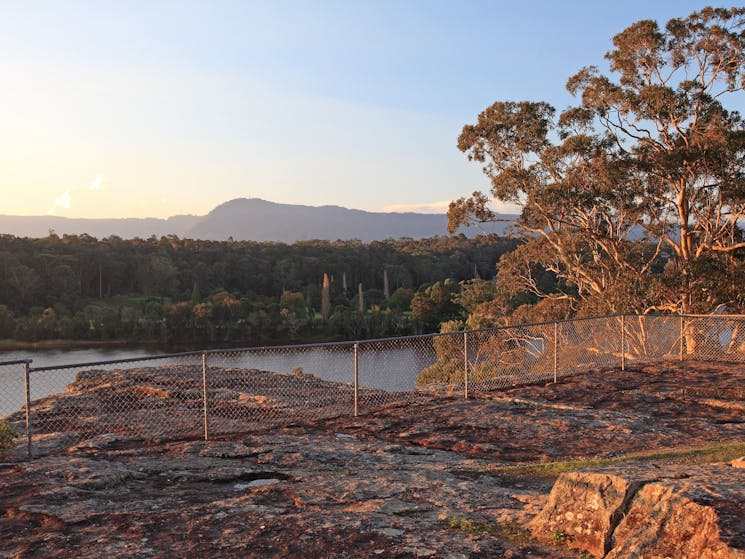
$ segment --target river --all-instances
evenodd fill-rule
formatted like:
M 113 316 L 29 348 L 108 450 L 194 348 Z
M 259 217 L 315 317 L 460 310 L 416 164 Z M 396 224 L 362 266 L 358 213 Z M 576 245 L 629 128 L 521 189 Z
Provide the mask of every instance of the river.
M 207 354 L 208 366 L 256 369 L 281 373 L 290 373 L 300 368 L 306 373 L 325 380 L 352 383 L 354 376 L 354 356 L 352 344 L 303 347 L 290 349 L 284 348 L 270 348 L 259 351 L 240 352 L 233 350 Z M 64 391 L 67 385 L 73 381 L 76 373 L 86 367 L 64 367 L 68 365 L 125 359 L 146 358 L 164 353 L 156 348 L 128 347 L 66 349 L 42 349 L 11 351 L 0 351 L 0 362 L 25 358 L 32 359 L 31 396 L 32 400 Z M 360 343 L 358 356 L 359 386 L 390 391 L 412 390 L 417 373 L 434 361 L 434 352 L 429 347 L 418 347 L 404 340 L 368 344 Z M 20 409 L 24 403 L 23 366 L 0 367 L 0 417 Z M 162 358 L 111 366 L 118 368 L 150 367 L 172 364 L 186 364 L 201 365 L 201 355 L 186 357 Z M 52 371 L 32 371 L 39 367 L 61 367 Z

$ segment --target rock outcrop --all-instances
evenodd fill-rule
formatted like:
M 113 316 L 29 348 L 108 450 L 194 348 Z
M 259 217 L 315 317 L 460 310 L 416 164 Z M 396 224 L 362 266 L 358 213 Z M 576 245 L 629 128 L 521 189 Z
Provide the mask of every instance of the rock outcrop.
M 127 369 L 92 369 L 79 371 L 64 393 L 42 397 L 31 403 L 31 421 L 34 440 L 46 448 L 50 437 L 74 435 L 80 440 L 111 432 L 147 440 L 167 440 L 204 437 L 205 421 L 208 433 L 214 437 L 317 419 L 354 414 L 354 389 L 352 384 L 322 380 L 312 375 L 279 373 L 237 367 L 209 367 L 205 391 L 201 367 L 179 364 Z M 363 388 L 358 393 L 359 408 L 364 411 L 374 405 L 394 405 L 430 401 L 431 395 L 409 391 L 393 392 Z M 20 433 L 24 432 L 25 413 L 20 411 L 9 415 L 6 419 Z M 205 411 L 203 396 L 206 392 L 208 406 Z
M 745 472 L 728 464 L 720 464 L 703 467 L 688 467 L 656 464 L 606 468 L 598 472 L 575 472 L 562 475 L 553 486 L 546 507 L 529 523 L 533 533 L 541 540 L 565 543 L 569 547 L 585 551 L 596 557 L 608 559 L 639 559 L 665 557 L 680 559 L 745 559 Z
M 610 547 L 610 538 L 624 511 L 628 501 L 638 486 L 633 482 L 618 476 L 598 473 L 581 473 L 573 472 L 562 475 L 555 483 L 549 496 L 547 504 L 531 523 L 530 527 L 534 534 L 545 540 L 560 543 L 566 542 L 568 546 L 586 551 L 597 557 L 605 556 Z
M 368 393 L 371 399 L 389 398 L 398 405 L 359 416 L 328 417 L 335 403 L 334 393 L 348 396 L 348 387 L 311 378 L 228 370 L 208 389 L 219 398 L 209 422 L 221 440 L 199 440 L 203 408 L 194 396 L 200 377 L 191 369 L 104 371 L 80 375 L 68 393 L 39 400 L 33 406 L 35 460 L 26 461 L 23 443 L 0 468 L 0 557 L 154 557 L 175 556 L 254 557 L 515 558 L 576 559 L 579 550 L 611 558 L 738 558 L 745 547 L 745 471 L 740 462 L 694 467 L 660 461 L 632 462 L 565 475 L 557 481 L 514 473 L 508 466 L 573 458 L 612 457 L 644 451 L 745 441 L 745 417 L 741 411 L 745 366 L 732 364 L 672 363 L 640 366 L 626 371 L 598 370 L 549 384 L 472 395 L 471 400 Z M 531 526 L 542 541 L 532 540 L 526 527 Z

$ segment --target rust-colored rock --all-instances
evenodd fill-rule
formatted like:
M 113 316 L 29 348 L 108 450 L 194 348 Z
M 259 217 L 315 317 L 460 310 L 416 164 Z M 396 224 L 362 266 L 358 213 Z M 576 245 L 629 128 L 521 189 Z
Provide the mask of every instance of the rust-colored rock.
M 745 471 L 723 464 L 698 467 L 671 464 L 633 463 L 603 468 L 595 472 L 575 472 L 561 475 L 555 484 L 544 508 L 530 524 L 533 533 L 542 540 L 566 545 L 606 559 L 647 559 L 660 558 L 689 559 L 745 559 Z
M 590 472 L 599 503 L 572 491 L 601 520 L 572 517 L 570 524 L 547 531 L 547 543 L 507 537 L 545 508 L 552 483 L 542 478 L 526 478 L 495 467 L 568 458 L 611 457 L 653 449 L 692 447 L 745 440 L 742 406 L 745 365 L 685 362 L 640 365 L 626 370 L 603 369 L 563 379 L 558 383 L 471 394 L 471 400 L 369 390 L 361 394 L 360 417 L 351 416 L 351 387 L 304 376 L 225 370 L 209 386 L 209 443 L 202 440 L 201 372 L 185 367 L 81 373 L 68 392 L 33 402 L 34 461 L 26 462 L 24 440 L 0 466 L 0 557 L 310 557 L 349 557 L 576 558 L 578 553 L 561 544 L 561 532 L 576 539 L 581 521 L 609 532 L 602 539 L 617 557 L 632 557 L 642 548 L 641 557 L 686 557 L 684 547 L 653 548 L 654 540 L 613 513 L 614 508 L 642 521 L 647 513 L 630 488 L 656 485 L 672 489 L 670 507 L 682 499 L 665 518 L 680 523 L 662 541 L 669 543 L 686 538 L 685 517 L 693 515 L 701 525 L 716 517 L 718 540 L 713 527 L 698 544 L 735 558 L 745 547 L 745 470 L 726 464 L 703 467 L 627 463 Z M 367 402 L 400 404 L 368 414 Z M 8 421 L 23 432 L 23 413 L 9 415 Z M 615 505 L 625 490 L 628 505 Z M 560 502 L 555 500 L 552 514 L 558 518 Z
M 573 472 L 561 475 L 551 490 L 547 504 L 531 523 L 530 527 L 534 535 L 542 540 L 557 543 L 565 543 L 570 547 L 586 551 L 598 557 L 605 555 L 609 549 L 611 532 L 618 522 L 629 497 L 635 491 L 637 484 L 617 476 L 599 473 L 581 473 Z
M 613 533 L 613 548 L 605 559 L 639 559 L 657 557 L 673 557 L 683 559 L 745 559 L 745 552 L 731 547 L 721 540 L 719 518 L 714 508 L 699 504 L 683 494 L 672 485 L 660 483 L 651 483 L 642 487 L 634 497 L 628 512 Z

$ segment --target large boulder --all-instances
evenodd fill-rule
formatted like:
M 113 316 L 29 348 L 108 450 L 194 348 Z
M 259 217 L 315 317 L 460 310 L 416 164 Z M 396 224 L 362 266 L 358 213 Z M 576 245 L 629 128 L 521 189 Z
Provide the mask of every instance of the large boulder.
M 718 515 L 714 508 L 694 502 L 686 493 L 695 488 L 682 489 L 668 484 L 652 483 L 644 486 L 636 493 L 626 514 L 613 532 L 613 547 L 605 559 L 621 559 L 663 557 L 669 557 L 699 559 L 725 559 L 745 557 L 745 553 L 732 548 L 722 541 Z
M 606 559 L 641 559 L 664 558 L 687 559 L 745 559 L 745 470 L 725 464 L 696 467 L 680 465 L 631 464 L 606 468 L 593 472 L 574 472 L 561 475 L 555 483 L 545 507 L 530 524 L 531 531 L 538 539 L 566 545 Z
M 638 486 L 633 482 L 618 476 L 599 473 L 585 473 L 574 472 L 561 475 L 554 485 L 544 508 L 530 523 L 530 529 L 538 539 L 554 543 L 565 543 L 570 547 L 586 551 L 598 557 L 604 556 L 610 548 L 610 537 L 628 500 Z

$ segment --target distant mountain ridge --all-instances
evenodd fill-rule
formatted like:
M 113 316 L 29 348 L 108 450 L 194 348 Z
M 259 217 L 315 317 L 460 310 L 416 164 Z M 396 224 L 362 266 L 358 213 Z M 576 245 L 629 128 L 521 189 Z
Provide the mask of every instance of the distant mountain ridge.
M 99 238 L 115 235 L 124 238 L 176 235 L 180 237 L 208 240 L 239 240 L 293 242 L 312 239 L 333 240 L 359 239 L 364 242 L 404 237 L 421 238 L 447 234 L 447 219 L 445 215 L 431 214 L 370 212 L 336 206 L 311 206 L 275 203 L 256 198 L 239 198 L 220 204 L 205 216 L 177 215 L 165 219 L 149 218 L 89 219 L 54 216 L 14 216 L 0 215 L 0 233 L 24 237 L 45 237 L 52 231 L 59 235 L 70 234 L 86 234 Z M 504 234 L 509 223 L 493 223 L 485 226 L 482 230 L 475 228 L 463 228 L 459 231 L 471 237 L 482 232 Z M 515 219 L 515 215 L 503 215 L 504 220 Z
M 204 217 L 184 215 L 170 217 L 166 219 L 150 218 L 121 218 L 117 219 L 95 218 L 69 218 L 58 216 L 16 216 L 0 215 L 0 234 L 10 234 L 20 237 L 46 237 L 52 231 L 59 235 L 69 234 L 73 235 L 87 234 L 100 239 L 112 235 L 127 238 L 169 235 L 187 231 Z

